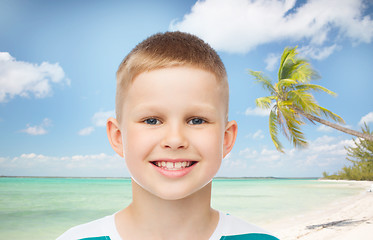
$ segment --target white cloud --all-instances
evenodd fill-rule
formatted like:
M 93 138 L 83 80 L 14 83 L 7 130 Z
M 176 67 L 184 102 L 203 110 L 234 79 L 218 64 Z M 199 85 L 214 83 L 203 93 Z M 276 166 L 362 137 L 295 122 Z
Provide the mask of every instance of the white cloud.
M 279 152 L 276 150 L 270 150 L 265 147 L 263 147 L 260 151 L 253 149 L 249 148 L 245 148 L 245 149 L 239 152 L 239 155 L 246 159 L 251 159 L 255 161 L 256 162 L 267 162 L 267 163 L 271 162 L 275 162 L 279 160 L 283 154 Z
M 271 53 L 272 54 L 269 54 L 265 60 L 266 64 L 267 64 L 266 68 L 268 71 L 272 71 L 275 70 L 276 67 L 276 63 L 277 65 L 281 56 L 280 55 Z
M 299 167 L 315 166 L 320 167 L 327 167 L 330 165 L 337 164 L 342 162 L 345 163 L 346 152 L 345 147 L 352 146 L 354 141 L 350 140 L 340 139 L 328 136 L 324 136 L 310 142 L 308 147 L 302 150 L 295 150 L 293 153 L 293 158 L 296 163 Z
M 254 133 L 250 135 L 252 139 L 263 139 L 264 137 L 263 131 L 260 129 L 258 130 Z
M 245 176 L 245 172 L 247 172 L 247 169 L 250 168 L 247 161 L 236 157 L 231 157 L 228 159 L 224 159 L 218 173 L 217 172 L 217 176 L 223 176 L 227 177 L 232 176 Z
M 279 176 L 277 171 L 283 164 L 283 160 L 280 158 L 284 155 L 274 150 L 270 150 L 264 147 L 261 149 L 250 148 L 248 147 L 238 152 L 238 156 L 233 155 L 228 159 L 223 161 L 222 165 L 217 175 L 217 176 L 234 177 L 252 177 Z
M 239 151 L 237 155 L 233 155 L 227 160 L 223 161 L 222 168 L 219 172 L 220 176 L 262 176 L 297 177 L 316 177 L 321 176 L 323 171 L 331 173 L 336 172 L 349 163 L 346 159 L 346 152 L 345 147 L 353 146 L 353 140 L 346 139 L 327 136 L 323 136 L 309 142 L 308 147 L 303 149 L 285 149 L 286 154 L 280 153 L 272 147 L 263 146 L 261 147 L 247 147 Z
M 247 148 L 244 149 L 239 152 L 239 153 L 240 156 L 244 156 L 245 158 L 252 159 L 257 157 L 259 153 L 258 152 L 257 150 L 253 149 L 247 147 Z
M 84 136 L 90 135 L 95 129 L 95 127 L 104 127 L 106 126 L 106 122 L 109 117 L 115 117 L 115 111 L 113 110 L 111 111 L 105 111 L 107 112 L 102 111 L 96 112 L 91 119 L 94 126 L 90 126 L 82 129 L 79 131 L 78 132 L 79 135 Z
M 51 126 L 52 125 L 52 121 L 50 119 L 46 118 L 42 121 L 42 123 L 41 124 L 32 126 L 29 124 L 27 124 L 26 129 L 21 130 L 21 132 L 24 132 L 31 135 L 43 135 L 48 133 L 47 128 Z
M 7 52 L 0 52 L 0 102 L 6 102 L 15 97 L 15 96 L 28 97 L 33 94 L 37 98 L 43 98 L 52 95 L 52 89 L 51 84 L 53 83 L 70 84 L 70 80 L 67 79 L 63 70 L 58 63 L 52 64 L 44 62 L 39 65 L 22 61 L 18 61 Z
M 317 129 L 317 131 L 322 132 L 327 132 L 325 133 L 333 132 L 334 130 L 334 129 L 325 125 L 321 124 Z
M 304 55 L 304 56 L 319 60 L 325 59 L 326 58 L 332 54 L 335 50 L 339 50 L 340 48 L 341 47 L 336 44 L 332 44 L 334 45 L 324 47 L 308 46 L 303 47 L 299 49 L 300 54 Z
M 359 120 L 359 125 L 362 126 L 363 126 L 365 121 L 366 124 L 373 123 L 373 112 L 371 112 L 362 117 L 360 121 Z
M 117 155 L 109 155 L 104 153 L 87 155 L 82 155 L 64 156 L 60 157 L 56 156 L 48 156 L 41 154 L 29 153 L 27 154 L 21 154 L 20 156 L 12 157 L 0 157 L 0 175 L 42 176 L 68 176 L 85 177 L 83 176 L 111 177 L 124 176 L 128 178 L 129 174 L 125 166 L 124 159 L 123 159 Z
M 247 168 L 247 162 L 240 159 L 235 159 L 233 160 L 234 159 L 227 161 L 223 162 L 223 166 L 227 167 L 228 165 L 231 168 L 238 168 L 243 169 Z
M 339 132 L 339 131 L 335 129 L 325 125 L 321 124 L 317 127 L 317 131 L 322 132 L 328 133 L 335 132 Z M 354 127 L 350 125 L 344 124 L 343 125 L 339 124 L 337 124 L 346 128 L 353 129 L 354 129 Z
M 78 133 L 79 135 L 84 136 L 89 135 L 96 129 L 93 127 L 86 127 L 88 128 L 81 129 Z
M 266 109 L 258 108 L 259 107 L 254 108 L 248 107 L 245 112 L 245 115 L 248 116 L 260 116 L 264 117 L 269 116 L 270 112 L 270 109 Z
M 373 37 L 373 21 L 369 15 L 364 15 L 366 1 L 360 0 L 331 0 L 327 1 L 321 0 L 309 0 L 302 4 L 296 4 L 296 0 L 270 0 L 266 1 L 256 0 L 249 1 L 245 0 L 208 0 L 204 1 L 197 1 L 188 14 L 184 15 L 182 20 L 174 20 L 170 25 L 170 30 L 180 30 L 195 34 L 211 44 L 215 49 L 228 52 L 245 53 L 260 45 L 284 40 L 297 41 L 301 40 L 307 45 L 316 46 L 321 50 L 311 51 L 315 58 L 324 58 L 336 49 L 337 46 L 321 47 L 329 42 L 348 39 L 355 44 L 362 42 L 370 43 Z
M 95 113 L 92 118 L 92 121 L 94 125 L 100 127 L 104 127 L 106 126 L 106 122 L 109 117 L 114 117 L 115 115 L 115 111 L 108 111 L 104 112 L 100 111 L 100 112 Z

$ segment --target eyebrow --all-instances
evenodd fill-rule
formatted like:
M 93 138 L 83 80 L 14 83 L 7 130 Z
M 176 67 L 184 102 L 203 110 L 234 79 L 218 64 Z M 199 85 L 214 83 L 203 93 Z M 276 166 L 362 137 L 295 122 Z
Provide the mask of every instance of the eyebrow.
M 208 112 L 211 113 L 217 112 L 216 109 L 216 108 L 209 104 L 192 104 L 187 107 L 188 110 Z M 162 111 L 163 107 L 152 103 L 147 103 L 145 104 L 140 104 L 135 106 L 134 109 L 137 110 L 149 110 L 159 112 L 157 111 Z

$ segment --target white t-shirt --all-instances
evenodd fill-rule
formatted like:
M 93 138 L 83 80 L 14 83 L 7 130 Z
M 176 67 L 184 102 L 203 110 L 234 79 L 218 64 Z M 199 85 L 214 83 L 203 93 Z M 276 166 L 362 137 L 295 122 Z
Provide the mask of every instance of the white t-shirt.
M 278 240 L 266 231 L 254 225 L 247 223 L 240 219 L 230 215 L 219 212 L 219 222 L 214 232 L 209 240 L 233 239 L 242 240 L 247 239 L 274 240 Z M 73 227 L 56 239 L 59 240 L 76 240 L 80 239 L 101 240 L 122 240 L 116 228 L 114 214 L 91 222 Z

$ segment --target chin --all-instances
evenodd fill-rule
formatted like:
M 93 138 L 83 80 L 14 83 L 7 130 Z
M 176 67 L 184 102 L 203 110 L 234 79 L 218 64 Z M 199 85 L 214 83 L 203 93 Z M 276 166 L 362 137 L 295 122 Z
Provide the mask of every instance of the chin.
M 198 186 L 192 187 L 185 187 L 185 188 L 179 185 L 178 186 L 159 189 L 159 191 L 152 192 L 152 194 L 164 200 L 171 201 L 181 200 L 186 199 L 193 196 L 198 193 L 202 193 L 207 190 L 209 195 L 210 193 L 210 186 L 207 187 L 211 181 L 211 180 L 206 183 Z

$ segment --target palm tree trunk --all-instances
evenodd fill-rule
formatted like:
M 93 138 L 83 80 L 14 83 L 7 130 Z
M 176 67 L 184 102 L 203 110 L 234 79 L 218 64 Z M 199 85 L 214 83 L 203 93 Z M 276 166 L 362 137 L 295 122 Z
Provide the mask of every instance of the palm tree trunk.
M 373 135 L 371 135 L 356 131 L 339 125 L 320 118 L 310 114 L 306 113 L 299 109 L 295 109 L 298 113 L 302 115 L 308 119 L 312 121 L 315 121 L 345 133 L 361 138 L 368 140 L 373 141 Z

